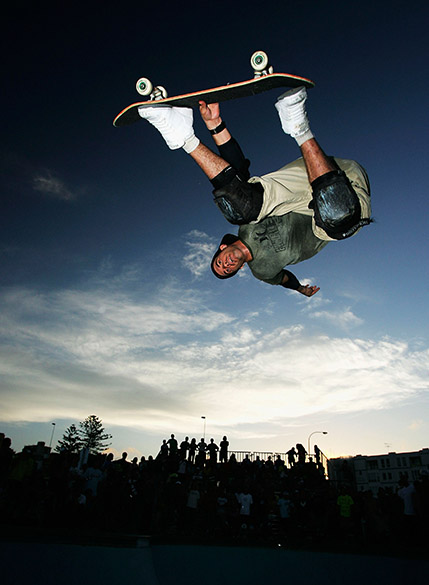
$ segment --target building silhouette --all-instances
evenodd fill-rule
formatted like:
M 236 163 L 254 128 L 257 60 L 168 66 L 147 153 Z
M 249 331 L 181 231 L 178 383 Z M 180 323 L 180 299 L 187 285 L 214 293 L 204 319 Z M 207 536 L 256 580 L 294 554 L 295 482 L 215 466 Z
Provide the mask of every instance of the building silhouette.
M 401 479 L 405 478 L 411 482 L 421 479 L 424 475 L 429 474 L 429 448 L 424 448 L 419 451 L 398 453 L 392 452 L 385 454 L 367 456 L 361 455 L 331 459 L 328 462 L 328 474 L 330 481 L 337 484 L 347 484 L 359 492 L 371 491 L 375 496 L 380 488 L 395 491 Z

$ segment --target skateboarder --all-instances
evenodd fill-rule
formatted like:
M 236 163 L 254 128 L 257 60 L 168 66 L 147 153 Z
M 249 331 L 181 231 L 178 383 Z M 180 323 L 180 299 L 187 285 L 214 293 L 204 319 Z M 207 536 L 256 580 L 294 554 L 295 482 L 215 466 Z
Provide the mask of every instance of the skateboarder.
M 141 107 L 138 113 L 158 129 L 171 150 L 183 148 L 203 170 L 213 185 L 215 202 L 228 221 L 239 226 L 238 236 L 225 234 L 211 262 L 212 273 L 219 279 L 231 278 L 246 262 L 255 277 L 268 283 L 295 290 L 308 297 L 318 292 L 320 287 L 300 284 L 295 275 L 283 267 L 298 263 L 315 255 L 330 241 L 341 240 L 352 236 L 363 226 L 369 224 L 371 210 L 368 178 L 363 168 L 354 161 L 326 156 L 311 132 L 305 105 L 307 97 L 304 87 L 288 91 L 279 98 L 275 105 L 279 115 L 283 131 L 293 137 L 301 149 L 302 157 L 277 171 L 260 177 L 250 177 L 249 164 L 236 141 L 231 135 L 220 115 L 219 105 L 200 102 L 200 113 L 219 150 L 219 156 L 201 143 L 194 133 L 192 109 L 171 107 Z

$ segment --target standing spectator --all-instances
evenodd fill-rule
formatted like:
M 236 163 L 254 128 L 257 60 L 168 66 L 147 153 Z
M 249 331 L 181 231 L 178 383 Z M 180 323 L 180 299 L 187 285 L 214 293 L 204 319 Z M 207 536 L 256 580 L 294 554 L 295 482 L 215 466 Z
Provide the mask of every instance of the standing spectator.
M 339 511 L 341 529 L 349 536 L 352 528 L 352 506 L 354 505 L 354 501 L 344 486 L 340 487 L 340 493 L 337 499 L 337 504 Z
M 285 464 L 280 455 L 277 455 L 274 464 L 274 466 L 277 472 L 280 473 L 282 469 L 283 469 Z
M 141 474 L 147 467 L 147 462 L 145 456 L 141 456 L 141 458 L 139 464 L 139 470 Z
M 261 471 L 264 467 L 264 461 L 261 460 L 259 455 L 258 454 L 252 464 L 256 474 Z
M 316 465 L 319 466 L 321 462 L 321 458 L 320 456 L 321 452 L 317 445 L 314 445 L 314 450 Z
M 5 485 L 10 469 L 11 469 L 14 452 L 11 447 L 12 442 L 10 438 L 3 436 L 0 446 L 0 486 Z
M 271 471 L 274 469 L 274 464 L 271 456 L 268 456 L 267 461 L 266 459 L 264 466 L 265 464 L 265 469 Z
M 177 454 L 178 448 L 178 443 L 173 433 L 170 438 L 167 442 L 169 450 L 169 455 L 170 457 L 175 458 Z
M 307 452 L 302 444 L 297 444 L 296 447 L 298 458 L 298 464 L 303 465 L 305 462 Z
M 210 464 L 214 467 L 217 463 L 217 452 L 219 451 L 219 447 L 214 443 L 214 439 L 212 438 L 211 437 L 210 442 L 207 446 L 207 451 L 209 452 L 210 460 Z
M 103 474 L 105 475 L 111 471 L 113 467 L 112 467 L 114 463 L 114 454 L 111 452 L 106 455 L 106 456 L 103 462 L 102 467 Z
M 235 494 L 240 507 L 239 513 L 240 519 L 248 521 L 250 519 L 251 511 L 251 507 L 253 504 L 253 498 L 248 489 L 245 487 L 242 492 Z
M 287 452 L 288 462 L 289 466 L 292 467 L 295 465 L 295 459 L 297 455 L 297 453 L 294 447 L 293 447 Z
M 228 457 L 228 453 L 229 441 L 228 441 L 226 436 L 225 435 L 220 443 L 220 462 L 223 463 L 227 463 Z
M 246 469 L 248 469 L 252 466 L 252 462 L 249 457 L 249 454 L 246 454 L 244 458 L 241 463 L 241 466 Z
M 228 499 L 226 489 L 222 487 L 218 492 L 216 503 L 216 526 L 221 532 L 225 530 L 228 526 Z
M 188 493 L 186 508 L 187 512 L 187 524 L 188 528 L 191 532 L 195 531 L 198 514 L 197 513 L 198 508 L 200 499 L 200 492 L 197 485 L 193 483 Z
M 186 476 L 187 470 L 187 463 L 186 459 L 184 459 L 180 461 L 177 472 L 181 481 L 185 481 L 182 479 Z
M 187 454 L 190 448 L 189 437 L 186 436 L 184 440 L 181 442 L 180 447 L 180 456 L 181 460 L 186 460 L 187 456 Z
M 169 448 L 168 444 L 166 439 L 163 439 L 162 446 L 161 444 L 159 455 L 158 455 L 161 460 L 166 460 L 168 456 Z
M 416 498 L 416 490 L 414 485 L 409 483 L 407 477 L 402 477 L 399 482 L 400 488 L 397 493 L 397 494 L 403 503 L 402 526 L 402 536 L 405 542 L 412 541 L 415 537 L 417 526 L 417 518 L 415 502 Z
M 193 438 L 192 439 L 189 446 L 189 452 L 188 461 L 192 463 L 194 463 L 195 459 L 195 454 L 197 449 L 197 445 L 196 440 L 197 439 Z
M 123 452 L 121 458 L 121 459 L 115 461 L 115 465 L 120 469 L 121 469 L 123 473 L 126 473 L 128 468 L 131 464 L 127 461 L 128 454 L 127 452 Z
M 400 479 L 399 485 L 401 486 L 397 493 L 403 502 L 403 512 L 405 516 L 415 516 L 416 512 L 414 502 L 416 490 L 413 484 L 409 484 L 408 479 L 404 477 Z
M 291 513 L 292 506 L 292 502 L 290 499 L 288 492 L 284 491 L 281 495 L 277 502 L 279 510 L 281 529 L 284 536 L 288 531 Z
M 98 492 L 98 486 L 103 477 L 103 472 L 101 471 L 99 461 L 94 461 L 93 465 L 88 465 L 82 476 L 85 481 L 84 488 L 85 494 L 88 490 L 94 498 L 96 497 Z
M 201 439 L 197 446 L 198 453 L 197 458 L 198 459 L 197 463 L 203 465 L 205 464 L 206 456 L 207 445 L 204 440 L 204 438 L 201 438 Z

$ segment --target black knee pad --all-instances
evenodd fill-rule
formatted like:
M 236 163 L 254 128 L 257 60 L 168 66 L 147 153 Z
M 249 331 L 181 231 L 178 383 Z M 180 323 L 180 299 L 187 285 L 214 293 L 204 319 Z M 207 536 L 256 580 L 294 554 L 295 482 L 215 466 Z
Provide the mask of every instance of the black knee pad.
M 314 209 L 314 216 L 316 225 L 324 230 L 328 236 L 334 239 L 344 239 L 351 236 L 361 227 L 370 223 L 370 219 L 361 219 L 361 206 L 358 197 L 345 173 L 340 170 L 337 170 L 326 173 L 312 182 L 313 198 L 309 205 L 310 208 Z
M 263 196 L 263 186 L 259 183 L 249 183 L 240 179 L 235 173 L 230 181 L 225 185 L 213 191 L 214 197 L 214 201 L 226 219 L 231 223 L 237 225 L 241 225 L 246 224 L 257 219 L 262 206 Z

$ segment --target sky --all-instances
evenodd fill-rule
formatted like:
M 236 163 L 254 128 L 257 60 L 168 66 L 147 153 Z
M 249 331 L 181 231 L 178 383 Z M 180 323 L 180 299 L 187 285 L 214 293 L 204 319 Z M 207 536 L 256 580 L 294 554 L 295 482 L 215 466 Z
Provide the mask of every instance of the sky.
M 2 20 L 2 84 L 0 278 L 0 431 L 11 437 L 14 450 L 42 441 L 54 447 L 68 427 L 95 413 L 112 436 L 112 452 L 156 456 L 163 438 L 203 437 L 219 440 L 227 434 L 232 450 L 285 452 L 298 442 L 307 446 L 309 437 L 329 457 L 419 450 L 428 446 L 428 346 L 427 177 L 428 81 L 427 2 L 392 1 L 311 1 L 253 2 L 182 3 L 108 2 L 40 3 L 8 6 Z M 319 255 L 292 268 L 301 282 L 320 286 L 320 292 L 311 298 L 255 280 L 247 268 L 230 281 L 217 281 L 210 272 L 209 261 L 222 234 L 235 231 L 213 204 L 210 184 L 185 151 L 170 151 L 154 128 L 145 122 L 115 129 L 111 121 L 127 105 L 140 100 L 134 82 L 144 75 L 173 95 L 252 78 L 250 55 L 256 50 L 266 50 L 275 71 L 310 77 L 317 85 L 308 92 L 307 109 L 312 131 L 327 154 L 356 160 L 366 168 L 371 184 L 374 223 L 346 241 L 329 244 Z M 222 104 L 222 116 L 251 162 L 251 175 L 264 175 L 301 156 L 295 141 L 282 132 L 274 104 L 279 92 L 275 91 Z M 195 134 L 210 147 L 211 138 L 195 111 Z

